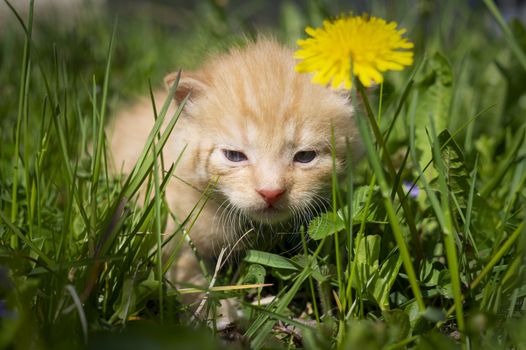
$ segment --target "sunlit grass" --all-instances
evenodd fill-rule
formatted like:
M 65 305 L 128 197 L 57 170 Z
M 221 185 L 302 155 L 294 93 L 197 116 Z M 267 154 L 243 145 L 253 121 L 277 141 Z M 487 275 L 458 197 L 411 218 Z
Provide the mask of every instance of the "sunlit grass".
M 177 164 L 163 174 L 157 171 L 164 161 L 159 155 L 181 111 L 170 116 L 167 103 L 156 113 L 156 122 L 135 169 L 127 178 L 109 176 L 104 125 L 114 112 L 139 95 L 151 95 L 165 73 L 186 66 L 204 46 L 213 51 L 240 38 L 233 24 L 245 23 L 247 14 L 217 5 L 202 5 L 194 16 L 213 19 L 181 34 L 156 27 L 153 22 L 126 18 L 93 17 L 87 12 L 82 27 L 58 30 L 29 16 L 0 33 L 0 291 L 0 347 L 39 348 L 74 348 L 146 344 L 193 344 L 204 349 L 223 346 L 217 339 L 243 335 L 239 343 L 255 348 L 269 347 L 342 348 L 397 348 L 410 347 L 515 348 L 524 342 L 526 284 L 524 274 L 526 175 L 525 71 L 523 65 L 525 30 L 520 23 L 505 24 L 490 0 L 487 8 L 447 4 L 436 13 L 402 4 L 394 10 L 415 42 L 415 64 L 411 71 L 386 76 L 385 84 L 366 91 L 361 87 L 352 95 L 367 156 L 342 181 L 333 180 L 333 208 L 309 224 L 293 242 L 284 242 L 270 251 L 251 250 L 237 263 L 224 268 L 212 285 L 208 307 L 221 298 L 234 297 L 239 301 L 245 316 L 235 331 L 218 332 L 214 322 L 194 322 L 179 294 L 199 292 L 191 287 L 179 291 L 162 277 L 177 258 L 176 252 L 162 262 L 160 249 L 169 243 L 177 247 L 186 235 L 180 226 L 172 236 L 162 234 L 168 212 L 162 196 Z M 327 2 L 312 1 L 305 9 L 289 4 L 281 8 L 282 24 L 272 30 L 285 42 L 294 42 L 302 25 L 339 12 Z M 388 8 L 376 1 L 369 9 L 379 15 Z M 140 187 L 153 194 L 136 204 Z M 505 30 L 502 38 L 495 26 L 488 26 L 494 17 Z M 192 226 L 191 218 L 177 218 L 188 228 Z M 198 213 L 206 196 L 193 209 Z

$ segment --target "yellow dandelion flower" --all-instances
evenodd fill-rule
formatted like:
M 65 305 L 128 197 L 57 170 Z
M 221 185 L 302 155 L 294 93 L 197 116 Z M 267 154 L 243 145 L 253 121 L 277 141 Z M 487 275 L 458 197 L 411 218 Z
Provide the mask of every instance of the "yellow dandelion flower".
M 306 73 L 314 73 L 313 82 L 326 86 L 330 81 L 333 88 L 344 87 L 349 90 L 352 86 L 351 71 L 351 64 L 353 75 L 357 77 L 364 86 L 369 86 L 374 82 L 380 84 L 383 80 L 383 72 L 390 70 L 400 70 L 413 63 L 413 52 L 408 49 L 413 48 L 413 43 L 402 37 L 406 29 L 397 29 L 397 22 L 387 22 L 382 18 L 364 16 L 342 17 L 332 21 L 325 20 L 322 28 L 314 28 L 308 27 L 304 30 L 311 38 L 296 41 L 300 48 L 295 54 L 295 58 L 302 60 L 296 66 L 296 71 Z

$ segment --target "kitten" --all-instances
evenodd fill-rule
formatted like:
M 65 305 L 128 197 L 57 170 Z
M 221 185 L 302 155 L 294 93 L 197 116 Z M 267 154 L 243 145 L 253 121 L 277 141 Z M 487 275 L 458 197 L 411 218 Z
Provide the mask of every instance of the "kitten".
M 329 202 L 333 162 L 331 146 L 331 127 L 334 132 L 336 168 L 340 175 L 346 169 L 345 158 L 347 143 L 354 150 L 358 149 L 356 130 L 353 121 L 353 110 L 347 95 L 311 83 L 310 76 L 295 72 L 293 51 L 280 45 L 274 40 L 261 38 L 256 42 L 211 58 L 197 72 L 183 72 L 175 95 L 174 108 L 190 93 L 189 99 L 164 149 L 165 166 L 169 167 L 179 156 L 185 146 L 185 151 L 167 190 L 166 197 L 170 210 L 181 220 L 187 217 L 209 183 L 217 181 L 212 194 L 189 233 L 199 255 L 204 258 L 212 260 L 224 246 L 239 250 L 245 245 L 236 243 L 238 239 L 249 240 L 261 230 L 272 232 L 278 231 L 283 222 L 300 223 L 324 209 Z M 152 108 L 147 100 L 121 113 L 114 120 L 110 143 L 116 169 L 131 170 L 153 124 Z M 206 285 L 200 272 L 197 260 L 189 248 L 184 247 L 168 277 L 173 281 Z M 169 88 L 177 78 L 175 72 L 164 79 Z M 156 100 L 160 105 L 167 94 L 157 93 Z M 173 222 L 166 232 L 174 232 Z

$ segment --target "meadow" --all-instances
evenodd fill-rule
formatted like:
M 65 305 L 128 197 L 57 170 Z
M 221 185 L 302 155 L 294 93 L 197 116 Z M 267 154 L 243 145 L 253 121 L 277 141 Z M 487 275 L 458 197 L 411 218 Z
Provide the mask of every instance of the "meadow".
M 352 2 L 321 0 L 275 2 L 276 6 L 260 1 L 207 1 L 182 8 L 160 1 L 136 11 L 120 8 L 83 10 L 71 23 L 41 19 L 38 12 L 10 16 L 0 29 L 0 348 L 25 349 L 196 348 L 417 349 L 526 349 L 526 269 L 524 252 L 526 243 L 526 26 L 491 1 L 388 1 Z M 252 249 L 220 272 L 210 293 L 207 308 L 223 298 L 236 298 L 242 306 L 244 318 L 235 326 L 219 330 L 213 317 L 207 321 L 193 318 L 181 299 L 181 291 L 163 277 L 170 265 L 160 259 L 162 247 L 172 240 L 182 240 L 183 228 L 193 223 L 180 217 L 181 226 L 172 236 L 162 234 L 168 211 L 162 196 L 170 175 L 154 176 L 162 158 L 157 156 L 168 134 L 152 134 L 142 161 L 129 177 L 116 178 L 108 173 L 104 127 L 114 112 L 162 85 L 162 76 L 171 71 L 194 68 L 208 56 L 263 31 L 294 47 L 307 25 L 319 27 L 324 19 L 350 12 L 370 14 L 400 23 L 414 44 L 415 64 L 401 72 L 386 73 L 384 83 L 365 90 L 356 87 L 351 93 L 366 155 L 341 183 L 333 179 L 332 209 L 313 220 L 301 233 L 284 239 L 271 250 Z M 155 194 L 152 199 L 136 204 L 140 186 Z M 260 288 L 240 289 L 245 284 L 269 284 Z M 161 109 L 159 119 L 171 118 Z

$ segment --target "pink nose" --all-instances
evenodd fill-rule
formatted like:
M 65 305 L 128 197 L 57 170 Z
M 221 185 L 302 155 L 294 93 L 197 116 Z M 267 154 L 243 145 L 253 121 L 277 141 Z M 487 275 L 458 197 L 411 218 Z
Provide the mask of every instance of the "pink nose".
M 285 189 L 260 189 L 262 190 L 257 190 L 257 191 L 265 201 L 267 204 L 271 205 L 275 203 L 281 196 L 284 192 L 285 194 Z

